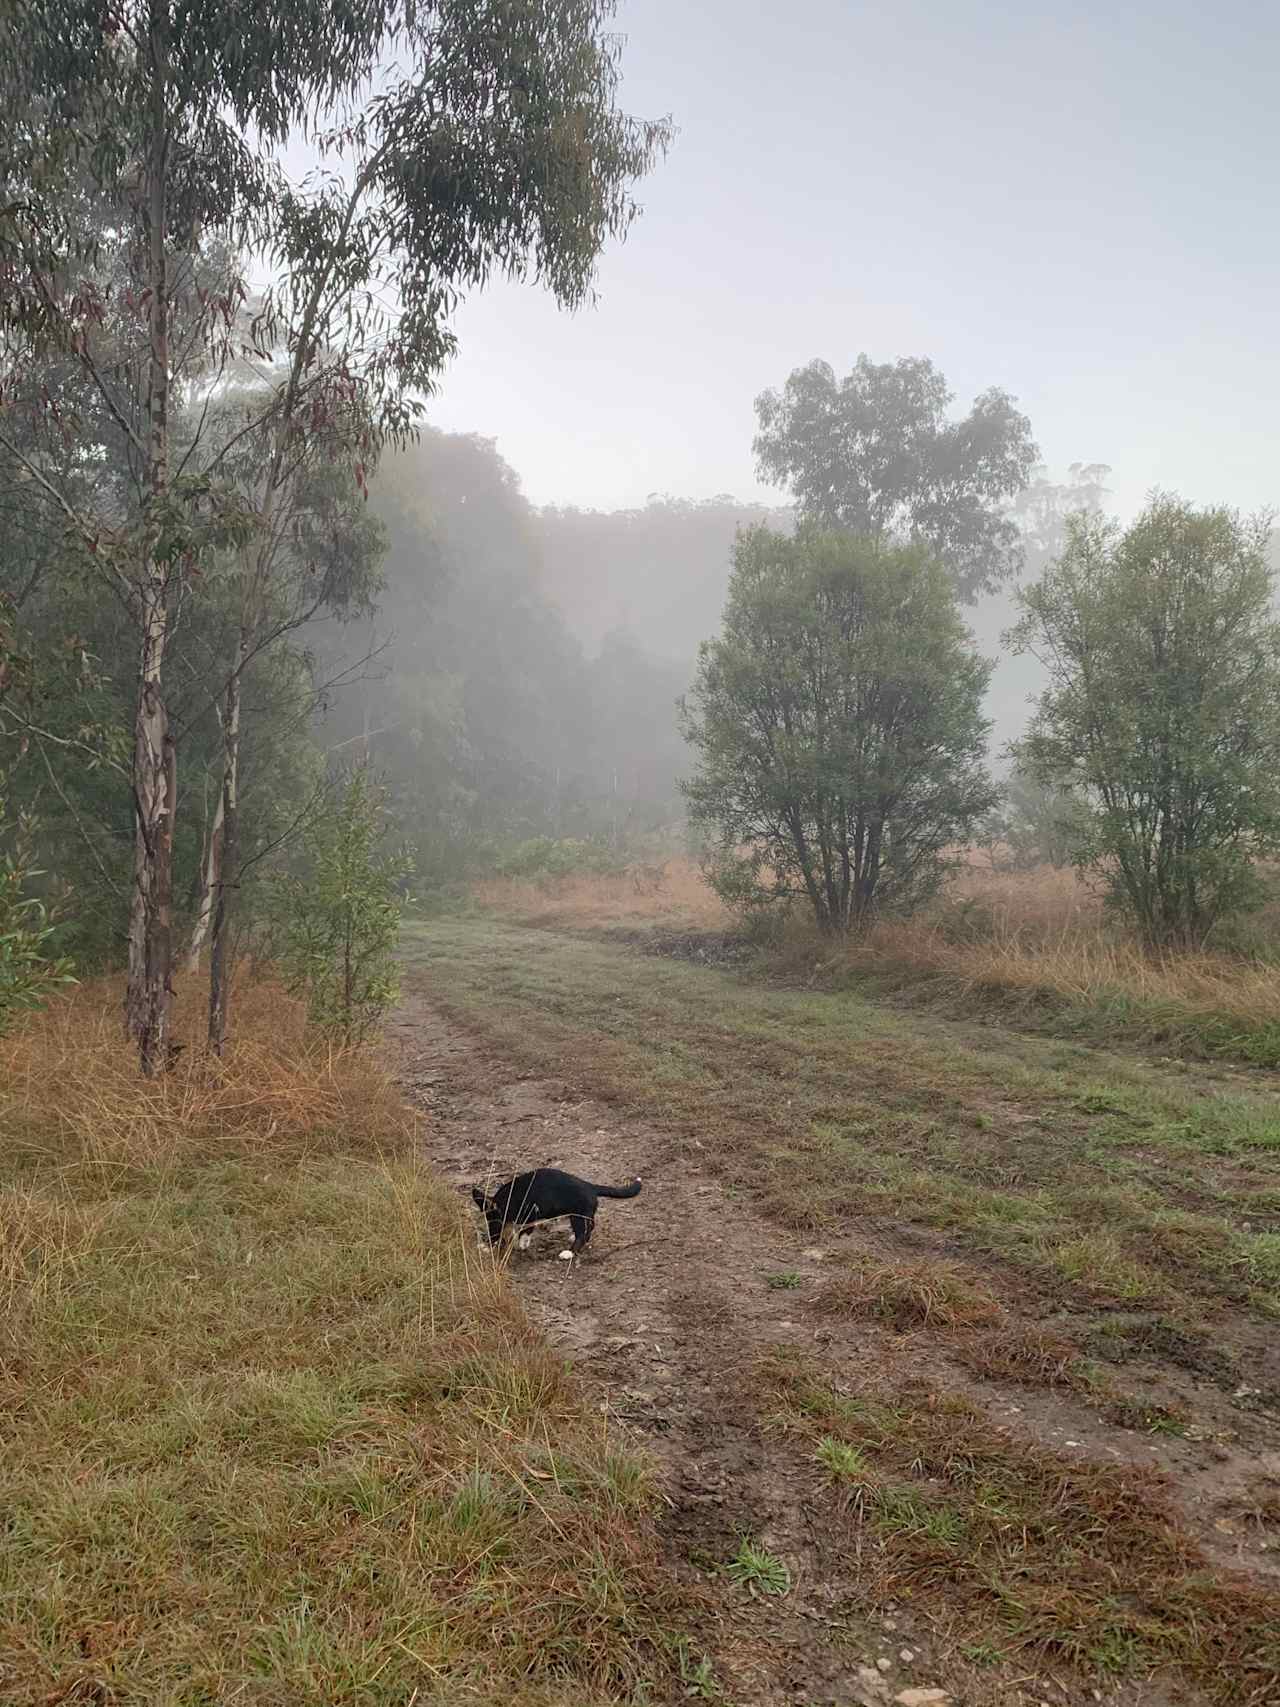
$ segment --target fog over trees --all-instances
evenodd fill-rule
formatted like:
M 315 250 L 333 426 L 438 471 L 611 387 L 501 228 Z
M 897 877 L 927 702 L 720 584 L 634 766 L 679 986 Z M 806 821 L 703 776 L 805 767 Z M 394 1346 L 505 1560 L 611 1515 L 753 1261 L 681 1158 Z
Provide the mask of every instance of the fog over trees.
M 76 0 L 20 1 L 0 61 L 11 131 L 0 192 L 0 770 L 17 905 L 44 908 L 79 965 L 128 967 L 127 1024 L 148 1073 L 165 1065 L 174 971 L 208 968 L 208 1045 L 223 1048 L 234 961 L 252 944 L 271 951 L 282 893 L 298 895 L 335 800 L 358 801 L 360 833 L 396 839 L 400 888 L 431 894 L 544 853 L 616 863 L 685 838 L 699 740 L 676 708 L 695 683 L 710 706 L 708 664 L 736 610 L 750 609 L 745 562 L 784 560 L 796 540 L 845 563 L 846 619 L 856 626 L 870 587 L 899 641 L 905 619 L 884 580 L 925 576 L 955 647 L 933 697 L 884 680 L 925 730 L 945 682 L 966 681 L 965 715 L 948 724 L 965 764 L 1001 780 L 1049 682 L 1044 654 L 1005 642 L 1033 590 L 1110 514 L 1112 471 L 1096 460 L 1047 467 L 1040 447 L 1051 429 L 1019 401 L 1020 356 L 997 342 L 957 380 L 928 349 L 831 347 L 804 358 L 802 325 L 787 331 L 796 366 L 744 343 L 733 433 L 759 484 L 752 492 L 697 491 L 700 454 L 692 448 L 682 490 L 614 509 L 575 505 L 572 466 L 556 504 L 530 501 L 497 418 L 463 434 L 437 425 L 466 298 L 499 282 L 537 284 L 560 309 L 594 304 L 599 256 L 627 236 L 674 130 L 621 105 L 621 44 L 608 0 L 529 6 L 267 7 L 248 56 L 219 7 L 125 4 L 114 22 Z M 909 654 L 807 627 L 798 614 L 789 633 L 847 660 L 820 692 L 846 708 L 864 704 L 852 660 Z M 802 601 L 826 585 L 803 550 L 774 588 Z M 1030 802 L 1067 785 L 1043 764 L 1008 796 Z M 906 752 L 902 729 L 884 729 L 878 765 Z M 967 835 L 973 813 L 939 806 L 938 823 Z M 845 892 L 827 911 L 861 920 L 870 908 Z M 814 744 L 832 777 L 853 748 Z M 1246 824 L 1231 857 L 1251 858 Z
M 837 506 L 748 504 L 722 494 L 695 501 L 655 495 L 642 507 L 611 511 L 532 506 L 493 441 L 427 429 L 414 444 L 383 459 L 369 501 L 388 538 L 383 587 L 372 621 L 328 631 L 316 642 L 328 676 L 358 678 L 331 696 L 321 731 L 330 752 L 367 752 L 390 776 L 403 823 L 434 877 L 494 858 L 504 844 L 538 836 L 620 839 L 678 828 L 685 812 L 678 788 L 691 759 L 676 723 L 676 701 L 693 679 L 698 649 L 720 626 L 738 533 L 761 526 L 789 535 L 802 515 L 864 534 L 873 510 L 876 536 L 918 543 L 947 561 L 980 654 L 997 663 L 986 702 L 997 769 L 1006 743 L 1023 730 L 1040 666 L 1001 647 L 1000 636 L 1014 618 L 1009 586 L 1041 569 L 1064 540 L 1067 515 L 1105 504 L 1108 469 L 1079 463 L 1055 480 L 1034 462 L 1029 425 L 1002 393 L 988 393 L 967 416 L 952 411 L 944 376 L 925 358 L 875 366 L 862 358 L 840 394 L 825 363 L 797 370 L 785 390 L 787 407 L 766 392 L 758 406 L 760 456 L 785 482 L 788 454 L 843 466 L 848 428 L 831 399 L 862 422 Z M 800 435 L 799 449 L 784 451 L 783 434 Z

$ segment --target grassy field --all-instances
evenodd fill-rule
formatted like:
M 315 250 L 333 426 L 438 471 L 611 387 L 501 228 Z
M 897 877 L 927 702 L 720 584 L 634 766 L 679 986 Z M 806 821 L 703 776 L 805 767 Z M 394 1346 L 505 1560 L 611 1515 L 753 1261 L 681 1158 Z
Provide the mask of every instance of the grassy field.
M 565 1073 L 594 1092 L 699 1135 L 715 1165 L 790 1226 L 813 1231 L 850 1211 L 943 1231 L 956 1244 L 1016 1266 L 1044 1293 L 1087 1307 L 1126 1304 L 1200 1321 L 1222 1305 L 1280 1319 L 1280 1109 L 1270 1082 L 1199 1083 L 1193 1073 L 1052 1040 L 903 1013 L 853 993 L 779 988 L 745 973 L 636 951 L 628 945 L 488 918 L 438 921 L 410 932 L 408 952 L 430 966 L 433 984 L 459 1013 L 519 1058 Z
M 271 987 L 244 992 L 240 1042 L 222 1069 L 197 1062 L 145 1088 L 118 1036 L 118 990 L 85 988 L 0 1045 L 0 1418 L 0 1696 L 6 1703 L 197 1704 L 561 1703 L 651 1700 L 673 1670 L 682 1607 L 660 1566 L 645 1464 L 617 1449 L 566 1369 L 531 1331 L 500 1273 L 476 1252 L 456 1199 L 420 1171 L 413 1124 L 375 1057 L 307 1045 L 296 1008 Z
M 837 1325 L 868 1320 L 900 1337 L 902 1360 L 883 1366 L 855 1337 L 830 1362 L 767 1351 L 738 1377 L 739 1402 L 826 1477 L 823 1537 L 871 1604 L 925 1607 L 973 1666 L 1063 1665 L 1081 1691 L 1166 1669 L 1221 1707 L 1272 1701 L 1280 1684 L 1280 1598 L 1273 1583 L 1213 1563 L 1166 1484 L 1143 1470 L 1146 1437 L 1238 1440 L 1242 1401 L 1253 1409 L 1237 1516 L 1258 1535 L 1280 1533 L 1274 1418 L 1280 1403 L 1274 1348 L 1280 1314 L 1280 1109 L 1274 1074 L 1102 1049 L 1035 1031 L 886 1002 L 850 983 L 804 985 L 725 937 L 723 921 L 635 901 L 622 921 L 609 921 L 596 883 L 543 896 L 489 892 L 487 910 L 409 927 L 404 956 L 430 998 L 493 1048 L 495 1065 L 513 1062 L 685 1138 L 731 1199 L 831 1254 L 817 1281 L 783 1269 L 754 1277 L 761 1288 L 796 1293 L 795 1313 Z M 1013 1436 L 1004 1422 L 1013 1399 L 1036 1424 Z
M 975 853 L 961 866 L 937 902 L 916 919 L 883 921 L 862 937 L 838 943 L 820 937 L 800 915 L 764 943 L 770 976 L 833 990 L 859 990 L 903 1005 L 957 1016 L 982 1011 L 1003 1024 L 1084 1041 L 1129 1043 L 1170 1053 L 1280 1067 L 1280 900 L 1239 926 L 1232 950 L 1156 958 L 1146 953 L 1105 912 L 1098 894 L 1068 870 L 1004 871 Z M 499 881 L 477 886 L 482 905 L 523 922 L 597 931 L 721 933 L 738 928 L 688 859 L 673 858 L 656 884 L 645 868 L 616 877 L 577 877 L 546 883 Z
M 1221 1707 L 1271 1702 L 1280 1672 L 1280 1599 L 1268 1586 L 1218 1576 L 1165 1510 L 1159 1489 L 1116 1463 L 1063 1462 L 1062 1456 L 1015 1444 L 971 1402 L 957 1394 L 851 1394 L 793 1358 L 772 1358 L 759 1373 L 776 1402 L 772 1425 L 807 1444 L 827 1473 L 835 1506 L 856 1518 L 858 1568 L 884 1598 L 909 1598 L 941 1590 L 974 1661 L 1006 1655 L 1013 1642 L 1022 1653 L 1044 1655 L 1105 1680 L 1171 1665 Z
M 700 1608 L 672 1578 L 647 1464 L 612 1437 L 573 1375 L 531 1329 L 502 1274 L 476 1253 L 462 1204 L 422 1168 L 417 1130 L 378 1056 L 308 1043 L 294 1004 L 267 984 L 244 991 L 236 1051 L 219 1067 L 188 1051 L 175 1074 L 144 1087 L 118 1034 L 118 989 L 84 987 L 0 1044 L 0 1699 L 24 1707 L 62 1703 L 444 1705 L 500 1699 L 520 1707 L 665 1701 L 699 1675 Z M 693 1139 L 726 1188 L 807 1237 L 882 1229 L 897 1255 L 831 1265 L 810 1304 L 819 1316 L 954 1334 L 954 1361 L 977 1377 L 1081 1395 L 1120 1427 L 1179 1429 L 1180 1420 L 1110 1388 L 1097 1371 L 1153 1353 L 1233 1393 L 1243 1349 L 1273 1340 L 1280 1311 L 1280 1122 L 1273 1075 L 1097 1049 L 1033 1025 L 993 1026 L 990 1005 L 950 1006 L 901 983 L 815 959 L 803 937 L 723 965 L 695 958 L 741 950 L 687 866 L 669 879 L 489 893 L 490 909 L 407 927 L 404 952 L 439 1001 L 506 1057 Z M 822 1467 L 866 1593 L 906 1598 L 944 1580 L 969 1646 L 1012 1642 L 1006 1581 L 1018 1580 L 1016 1639 L 1114 1673 L 1173 1663 L 1225 1703 L 1237 1681 L 1280 1672 L 1274 1600 L 1206 1574 L 1201 1556 L 1104 1466 L 1065 1467 L 1052 1453 L 1016 1455 L 958 1395 L 850 1394 L 823 1368 L 754 1371 L 761 1421 Z M 1142 1568 L 1141 1615 L 1108 1587 Z M 1065 1576 L 1061 1537 L 1075 1524 L 1082 1541 Z

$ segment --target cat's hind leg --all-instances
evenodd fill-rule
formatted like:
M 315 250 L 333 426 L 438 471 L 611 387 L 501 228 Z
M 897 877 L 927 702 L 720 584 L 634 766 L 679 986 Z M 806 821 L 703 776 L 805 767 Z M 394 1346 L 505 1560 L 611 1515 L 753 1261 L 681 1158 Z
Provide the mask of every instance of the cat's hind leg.
M 569 1247 L 559 1253 L 561 1260 L 570 1260 L 581 1255 L 591 1236 L 594 1224 L 594 1217 L 589 1215 L 575 1214 L 569 1217 L 571 1232 L 569 1238 Z

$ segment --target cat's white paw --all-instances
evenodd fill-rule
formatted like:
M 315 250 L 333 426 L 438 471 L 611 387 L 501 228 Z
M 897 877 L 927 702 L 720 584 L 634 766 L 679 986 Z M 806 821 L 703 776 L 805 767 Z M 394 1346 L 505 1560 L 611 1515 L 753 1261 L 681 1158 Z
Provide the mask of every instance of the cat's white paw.
M 566 1249 L 559 1252 L 559 1260 L 572 1261 L 574 1256 L 573 1249 Z
M 532 1235 L 528 1233 L 520 1235 L 518 1242 L 518 1246 L 521 1251 L 527 1251 L 530 1247 L 532 1240 Z

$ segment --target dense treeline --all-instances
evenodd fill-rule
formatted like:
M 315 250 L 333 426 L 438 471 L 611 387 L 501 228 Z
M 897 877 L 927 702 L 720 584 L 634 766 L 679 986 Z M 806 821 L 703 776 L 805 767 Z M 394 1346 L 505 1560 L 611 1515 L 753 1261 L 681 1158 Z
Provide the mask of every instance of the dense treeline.
M 730 553 L 737 529 L 765 525 L 786 532 L 794 525 L 791 507 L 751 505 L 725 495 L 697 500 L 654 496 L 642 507 L 605 512 L 569 507 L 549 507 L 538 512 L 535 525 L 542 549 L 541 583 L 589 649 L 594 651 L 610 632 L 627 631 L 647 653 L 687 663 L 719 622 L 728 582 Z
M 686 762 L 673 711 L 691 669 L 692 647 L 683 660 L 651 654 L 628 628 L 614 628 L 588 647 L 547 588 L 571 586 L 580 566 L 567 570 L 553 557 L 541 517 L 522 496 L 515 474 L 484 439 L 425 430 L 417 443 L 383 460 L 370 499 L 388 541 L 378 610 L 372 622 L 317 638 L 329 675 L 358 678 L 333 697 L 321 731 L 329 751 L 366 750 L 392 784 L 400 825 L 417 853 L 420 880 L 429 883 L 492 862 L 510 844 L 533 837 L 600 838 L 616 846 L 646 832 L 670 827 L 680 816 L 677 782 Z M 603 571 L 595 579 L 607 599 L 615 585 Z M 582 574 L 584 603 L 591 595 L 590 572 Z
M 566 308 L 588 297 L 601 248 L 625 234 L 637 211 L 634 187 L 668 143 L 670 124 L 634 119 L 617 105 L 620 49 L 609 0 L 568 0 L 557 7 L 390 3 L 347 9 L 312 0 L 260 4 L 247 19 L 209 1 L 125 0 L 107 12 L 82 0 L 18 0 L 0 40 L 0 484 L 11 494 L 10 526 L 42 504 L 50 554 L 91 604 L 116 602 L 118 631 L 89 610 L 92 649 L 77 632 L 40 633 L 39 568 L 7 588 L 6 711 L 18 740 L 78 753 L 119 778 L 127 828 L 113 804 L 82 831 L 114 892 L 127 839 L 125 1023 L 147 1075 L 168 1065 L 174 972 L 187 934 L 181 890 L 195 868 L 194 935 L 209 943 L 208 1043 L 219 1054 L 227 1032 L 229 972 L 253 855 L 247 802 L 254 740 L 279 748 L 299 706 L 276 707 L 280 682 L 296 681 L 302 633 L 315 617 L 356 615 L 371 597 L 380 540 L 355 505 L 381 452 L 409 442 L 422 401 L 454 346 L 452 313 L 463 294 L 496 274 L 534 277 Z M 50 687 L 63 657 L 81 658 L 79 689 L 120 693 L 70 733 L 49 723 L 79 696 Z M 188 770 L 202 776 L 209 717 L 216 722 L 216 804 L 196 832 Z M 300 137 L 312 146 L 316 168 L 297 180 L 286 156 Z M 273 710 L 264 723 L 252 716 L 264 666 Z M 76 822 L 78 804 L 50 771 L 61 809 Z
M 241 941 L 263 919 L 264 882 L 289 854 L 337 768 L 367 758 L 387 778 L 397 833 L 412 847 L 419 890 L 491 867 L 531 838 L 594 840 L 622 856 L 642 837 L 678 832 L 691 756 L 677 724 L 676 703 L 692 682 L 699 642 L 715 630 L 728 587 L 735 536 L 756 525 L 789 535 L 794 513 L 735 501 L 654 499 L 642 508 L 613 512 L 534 508 L 490 440 L 423 429 L 413 443 L 384 454 L 364 499 L 328 505 L 329 598 L 251 660 L 244 674 L 240 784 Z M 60 904 L 64 938 L 82 965 L 117 963 L 124 953 L 132 828 L 122 731 L 131 716 L 130 623 L 116 601 L 104 600 L 67 545 L 56 507 L 9 463 L 0 522 L 10 661 L 39 659 L 31 704 L 8 694 L 9 815 L 32 820 L 41 889 Z M 210 852 L 216 850 L 225 741 L 217 690 L 234 654 L 239 581 L 233 548 L 207 558 L 199 589 L 176 609 L 169 657 L 171 716 L 183 739 L 173 871 L 178 935 L 189 943 L 210 903 Z M 1101 471 L 1088 469 L 1063 486 L 1033 481 L 1015 511 L 1030 557 L 1046 553 L 1069 508 L 1096 499 Z M 108 426 L 100 422 L 91 483 L 100 504 L 124 481 Z M 1005 607 L 989 600 L 974 613 L 989 630 Z M 341 490 L 344 475 L 333 467 L 323 483 Z

